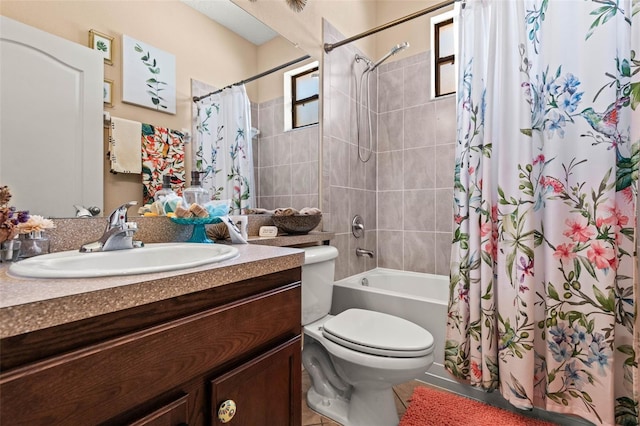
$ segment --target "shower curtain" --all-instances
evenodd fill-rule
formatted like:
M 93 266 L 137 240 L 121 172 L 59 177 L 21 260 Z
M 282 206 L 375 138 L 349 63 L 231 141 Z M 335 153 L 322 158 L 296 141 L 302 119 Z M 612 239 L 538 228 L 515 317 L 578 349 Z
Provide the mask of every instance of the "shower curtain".
M 521 409 L 537 408 L 578 415 L 598 424 L 638 425 L 640 334 L 637 241 L 638 164 L 640 160 L 640 0 L 466 0 L 459 16 L 459 82 L 457 96 L 458 123 L 454 191 L 454 226 L 445 363 L 447 370 L 459 379 L 486 390 L 498 389 L 507 400 Z
M 198 135 L 194 148 L 194 160 L 193 170 L 202 171 L 202 186 L 207 189 L 214 199 L 230 200 L 230 214 L 241 214 L 245 209 L 255 207 L 255 193 L 253 155 L 251 133 L 251 113 L 250 102 L 246 94 L 245 85 L 229 87 L 217 94 L 203 100 L 198 106 L 196 129 Z

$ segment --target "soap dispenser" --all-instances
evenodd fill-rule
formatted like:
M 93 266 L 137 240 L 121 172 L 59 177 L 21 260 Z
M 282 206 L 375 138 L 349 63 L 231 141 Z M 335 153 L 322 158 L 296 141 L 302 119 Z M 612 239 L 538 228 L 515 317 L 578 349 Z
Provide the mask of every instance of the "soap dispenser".
M 159 190 L 155 193 L 154 198 L 155 201 L 158 201 L 172 194 L 174 194 L 174 192 L 171 187 L 171 175 L 165 175 L 164 174 L 163 179 L 162 189 Z
M 200 177 L 201 172 L 197 171 L 191 171 L 191 185 L 183 191 L 183 196 L 187 205 L 195 204 L 203 205 L 211 200 L 209 193 L 206 189 L 201 186 Z

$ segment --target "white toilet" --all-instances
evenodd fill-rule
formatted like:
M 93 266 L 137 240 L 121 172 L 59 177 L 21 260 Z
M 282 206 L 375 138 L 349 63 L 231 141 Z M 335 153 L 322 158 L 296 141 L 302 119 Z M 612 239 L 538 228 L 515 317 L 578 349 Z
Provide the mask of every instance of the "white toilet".
M 333 246 L 314 246 L 305 248 L 305 260 L 302 270 L 302 323 L 304 327 L 303 364 L 313 383 L 306 396 L 309 407 L 345 426 L 396 426 L 399 421 L 394 401 L 392 386 L 409 381 L 426 371 L 433 362 L 434 339 L 428 331 L 413 323 L 391 315 L 359 309 L 349 309 L 335 316 L 329 315 L 332 301 L 335 259 L 339 253 Z

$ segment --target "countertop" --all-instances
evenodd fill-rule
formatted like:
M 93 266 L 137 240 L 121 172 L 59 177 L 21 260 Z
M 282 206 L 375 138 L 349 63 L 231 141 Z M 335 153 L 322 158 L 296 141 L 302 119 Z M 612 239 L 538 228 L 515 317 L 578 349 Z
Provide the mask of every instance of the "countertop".
M 289 234 L 279 235 L 275 237 L 269 237 L 249 236 L 247 241 L 252 244 L 275 246 L 294 246 L 313 243 L 323 242 L 327 242 L 336 237 L 335 234 L 331 232 L 313 231 L 306 234 L 297 235 Z
M 8 274 L 8 264 L 0 265 L 0 338 L 8 337 L 137 306 L 240 281 L 301 266 L 304 261 L 304 254 L 300 249 L 251 244 L 236 245 L 240 254 L 234 259 L 193 268 L 158 273 L 81 279 L 33 279 L 16 277 Z

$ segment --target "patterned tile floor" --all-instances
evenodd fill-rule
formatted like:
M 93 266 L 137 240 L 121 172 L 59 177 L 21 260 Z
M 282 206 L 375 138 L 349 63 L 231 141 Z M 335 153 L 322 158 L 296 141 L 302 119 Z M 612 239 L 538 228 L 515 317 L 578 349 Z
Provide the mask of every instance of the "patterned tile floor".
M 306 371 L 303 371 L 302 380 L 302 388 L 303 392 L 302 401 L 302 426 L 340 426 L 339 424 L 315 412 L 309 408 L 306 403 L 306 393 L 311 384 L 310 379 Z M 412 394 L 415 387 L 420 386 L 425 384 L 416 381 L 406 383 L 394 387 L 396 407 L 400 417 L 403 415 L 408 405 L 408 400 Z

